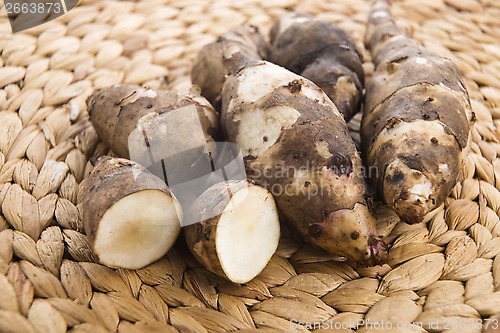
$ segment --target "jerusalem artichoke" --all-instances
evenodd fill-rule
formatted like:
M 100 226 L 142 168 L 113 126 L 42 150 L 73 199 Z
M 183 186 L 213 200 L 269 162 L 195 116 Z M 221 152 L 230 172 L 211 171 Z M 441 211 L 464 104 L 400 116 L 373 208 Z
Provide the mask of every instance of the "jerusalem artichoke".
M 83 220 L 86 233 L 95 254 L 102 264 L 112 267 L 120 267 L 128 269 L 138 269 L 150 264 L 163 256 L 173 245 L 180 231 L 181 208 L 175 197 L 162 180 L 137 163 L 124 159 L 119 158 L 103 157 L 85 181 L 82 191 Z
M 363 93 L 364 80 L 363 59 L 361 54 L 354 43 L 344 30 L 332 23 L 315 19 L 309 16 L 297 14 L 292 12 L 281 17 L 272 28 L 270 36 L 271 41 L 270 56 L 270 61 L 286 68 L 310 80 L 320 87 L 334 103 L 347 121 L 360 110 Z
M 193 83 L 201 88 L 201 93 L 216 109 L 220 109 L 222 87 L 227 73 L 225 73 L 222 63 L 222 44 L 229 41 L 238 45 L 247 55 L 255 59 L 267 58 L 269 52 L 267 43 L 256 27 L 250 26 L 240 26 L 219 37 L 216 42 L 205 45 L 199 52 L 192 69 L 191 74 L 191 78 Z
M 197 215 L 192 219 L 203 222 L 185 226 L 185 236 L 188 247 L 196 258 L 208 269 L 214 273 L 236 283 L 246 283 L 259 274 L 265 267 L 277 249 L 280 235 L 280 226 L 275 202 L 270 192 L 263 187 L 257 186 L 246 180 L 222 182 L 214 185 L 201 195 L 194 203 L 190 213 Z
M 379 171 L 371 175 L 374 183 L 387 204 L 407 223 L 416 223 L 421 222 L 425 214 L 443 203 L 455 184 L 470 140 L 470 127 L 474 118 L 468 94 L 464 86 L 459 69 L 448 59 L 439 56 L 425 49 L 412 39 L 404 35 L 397 27 L 389 11 L 389 6 L 385 0 L 376 0 L 370 15 L 365 42 L 372 55 L 376 70 L 366 89 L 366 99 L 361 128 L 362 149 L 367 163 Z

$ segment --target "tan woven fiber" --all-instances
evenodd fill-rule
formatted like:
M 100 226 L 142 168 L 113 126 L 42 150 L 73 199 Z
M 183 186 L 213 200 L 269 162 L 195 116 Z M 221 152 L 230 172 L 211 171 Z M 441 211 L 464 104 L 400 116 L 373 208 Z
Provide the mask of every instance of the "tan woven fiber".
M 245 332 L 468 332 L 498 332 L 500 313 L 500 6 L 499 0 L 393 0 L 393 11 L 401 27 L 431 50 L 452 59 L 463 72 L 477 118 L 471 150 L 464 167 L 463 178 L 443 205 L 428 215 L 424 223 L 410 226 L 402 223 L 387 209 L 379 208 L 379 229 L 390 244 L 389 263 L 380 267 L 356 269 L 353 263 L 342 262 L 292 237 L 286 229 L 277 253 L 261 275 L 245 285 L 235 285 L 214 276 L 201 267 L 180 244 L 158 262 L 136 271 L 110 269 L 96 263 L 85 236 L 78 206 L 79 183 L 92 171 L 92 159 L 107 152 L 88 121 L 85 100 L 95 89 L 123 82 L 143 84 L 155 88 L 171 85 L 185 88 L 191 62 L 199 48 L 230 28 L 245 22 L 258 26 L 266 33 L 273 21 L 287 9 L 296 9 L 338 23 L 354 37 L 360 48 L 370 3 L 362 0 L 266 0 L 147 0 L 135 2 L 123 1 L 87 0 L 57 20 L 21 33 L 12 34 L 3 7 L 0 11 L 0 236 L 0 332 L 28 333 L 63 332 L 192 332 L 196 333 Z M 374 70 L 365 52 L 367 76 Z M 356 139 L 359 117 L 350 123 Z M 385 322 L 382 329 L 366 324 Z

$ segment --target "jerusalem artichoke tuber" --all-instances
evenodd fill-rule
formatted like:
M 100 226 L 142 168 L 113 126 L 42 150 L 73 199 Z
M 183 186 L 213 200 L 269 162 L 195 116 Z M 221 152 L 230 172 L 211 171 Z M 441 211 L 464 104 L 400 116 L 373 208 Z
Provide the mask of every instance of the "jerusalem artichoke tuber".
M 190 213 L 198 215 L 191 219 L 203 222 L 185 226 L 185 236 L 188 247 L 200 263 L 216 274 L 236 283 L 246 283 L 259 274 L 265 267 L 277 249 L 280 235 L 280 226 L 275 201 L 269 191 L 246 180 L 223 182 L 214 185 L 201 195 L 194 203 Z
M 201 88 L 201 93 L 216 109 L 220 109 L 222 86 L 224 82 L 226 73 L 222 64 L 222 44 L 230 41 L 237 44 L 247 55 L 255 59 L 267 58 L 269 52 L 267 43 L 256 27 L 250 26 L 240 26 L 226 33 L 218 38 L 216 42 L 205 45 L 199 52 L 193 66 L 191 73 L 191 78 L 193 83 Z
M 334 103 L 347 121 L 360 111 L 363 94 L 364 72 L 362 65 L 364 59 L 354 43 L 344 30 L 330 22 L 318 20 L 312 17 L 291 12 L 281 17 L 272 28 L 270 36 L 271 41 L 270 56 L 270 61 L 286 68 L 312 81 L 322 89 Z
M 362 149 L 367 163 L 376 167 L 378 171 L 372 175 L 372 179 L 387 204 L 407 223 L 419 223 L 426 213 L 443 203 L 455 184 L 470 140 L 470 127 L 474 118 L 468 94 L 464 86 L 459 69 L 448 59 L 439 56 L 425 49 L 398 29 L 389 11 L 389 6 L 385 0 L 376 0 L 370 15 L 365 42 L 371 53 L 376 66 L 376 70 L 366 89 L 366 99 L 361 128 Z
M 120 267 L 128 269 L 136 269 L 144 267 L 162 257 L 173 245 L 181 229 L 181 208 L 175 197 L 162 180 L 137 163 L 121 158 L 102 157 L 90 175 L 85 181 L 82 191 L 82 203 L 84 227 L 92 248 L 101 263 L 111 267 Z

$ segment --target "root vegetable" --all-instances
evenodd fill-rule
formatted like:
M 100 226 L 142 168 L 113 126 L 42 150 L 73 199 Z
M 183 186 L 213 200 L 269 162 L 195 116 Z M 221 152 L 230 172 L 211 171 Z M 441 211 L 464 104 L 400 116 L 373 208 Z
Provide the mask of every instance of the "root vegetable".
M 208 44 L 200 50 L 192 68 L 191 77 L 193 84 L 198 85 L 201 89 L 202 94 L 216 109 L 220 109 L 222 85 L 225 79 L 226 72 L 224 70 L 222 63 L 222 44 L 229 41 L 238 45 L 245 52 L 247 56 L 257 59 L 266 58 L 269 52 L 267 43 L 256 27 L 248 26 L 240 26 L 219 37 L 216 42 Z
M 221 123 L 227 138 L 238 145 L 246 158 L 248 176 L 258 184 L 266 187 L 275 197 L 277 205 L 283 217 L 311 242 L 327 251 L 345 256 L 366 265 L 373 265 L 384 262 L 387 254 L 384 243 L 377 235 L 374 218 L 369 212 L 365 199 L 365 184 L 362 174 L 360 158 L 348 133 L 347 125 L 339 111 L 327 96 L 312 82 L 272 63 L 256 59 L 253 53 L 248 56 L 240 44 L 224 40 L 220 45 L 223 54 L 222 63 L 225 72 L 229 73 L 223 85 Z
M 163 181 L 138 164 L 126 159 L 103 157 L 85 182 L 82 199 L 83 217 L 85 230 L 93 250 L 102 264 L 112 267 L 120 267 L 128 269 L 136 269 L 141 268 L 164 256 L 173 245 L 180 231 L 181 226 L 179 215 L 181 211 L 179 203 Z
M 455 184 L 470 141 L 470 129 L 474 118 L 468 94 L 465 88 L 458 68 L 448 59 L 439 56 L 427 50 L 405 35 L 398 29 L 389 11 L 389 6 L 385 0 L 376 0 L 370 15 L 365 42 L 371 53 L 375 64 L 376 70 L 366 89 L 366 101 L 361 129 L 362 150 L 367 163 L 377 168 L 378 172 L 373 174 L 372 180 L 388 205 L 407 223 L 419 223 L 426 213 L 443 203 Z
M 131 84 L 124 84 L 108 87 L 97 91 L 88 99 L 88 110 L 91 121 L 99 136 L 113 151 L 118 157 L 130 158 L 130 150 L 138 151 L 156 147 L 130 147 L 130 144 L 137 145 L 144 145 L 145 141 L 144 136 L 130 137 L 133 131 L 138 129 L 142 130 L 148 135 L 147 139 L 149 143 L 158 142 L 157 148 L 161 149 L 163 154 L 173 154 L 178 146 L 191 148 L 203 146 L 217 138 L 218 128 L 218 115 L 206 99 L 194 93 L 190 95 L 181 95 L 174 90 L 167 91 L 155 90 Z M 169 115 L 168 126 L 159 126 L 162 116 L 170 112 L 183 110 L 175 114 Z M 189 118 L 186 114 L 188 110 L 199 116 Z M 169 142 L 163 140 L 168 136 Z M 174 136 L 170 131 L 175 131 Z
M 315 19 L 312 17 L 295 13 L 290 13 L 281 17 L 272 28 L 270 36 L 271 41 L 270 56 L 270 61 L 286 68 L 312 81 L 322 89 L 334 103 L 347 121 L 360 110 L 363 93 L 364 73 L 362 65 L 363 61 L 361 54 L 352 40 L 345 31 L 332 23 Z
M 224 182 L 213 185 L 196 200 L 191 211 L 195 215 L 194 219 L 203 222 L 185 226 L 185 237 L 189 248 L 198 261 L 214 273 L 236 283 L 246 283 L 259 274 L 267 264 L 277 249 L 280 235 L 280 226 L 275 202 L 270 192 L 245 180 Z M 213 216 L 214 212 L 218 213 Z

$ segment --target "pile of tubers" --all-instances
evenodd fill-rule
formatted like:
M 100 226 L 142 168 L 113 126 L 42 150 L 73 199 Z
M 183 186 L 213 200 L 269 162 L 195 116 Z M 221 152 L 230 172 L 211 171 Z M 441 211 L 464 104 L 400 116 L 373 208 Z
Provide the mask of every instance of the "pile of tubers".
M 146 266 L 163 256 L 173 246 L 183 226 L 186 244 L 197 260 L 213 273 L 236 283 L 247 283 L 262 271 L 278 247 L 281 220 L 315 246 L 364 266 L 384 264 L 387 258 L 387 246 L 377 232 L 376 221 L 369 204 L 372 196 L 365 178 L 374 186 L 377 195 L 407 223 L 420 223 L 427 213 L 442 204 L 456 183 L 469 143 L 474 114 L 459 71 L 452 62 L 426 50 L 397 29 L 385 0 L 376 0 L 369 17 L 365 43 L 377 68 L 365 89 L 362 55 L 347 34 L 334 24 L 296 13 L 286 14 L 272 26 L 268 43 L 255 27 L 241 25 L 201 49 L 193 65 L 191 77 L 194 87 L 189 94 L 149 89 L 135 85 L 118 85 L 96 91 L 88 100 L 89 117 L 99 136 L 118 157 L 102 157 L 82 187 L 83 218 L 87 235 L 98 260 L 107 266 L 134 269 Z M 217 141 L 229 141 L 237 146 L 243 159 L 247 179 L 220 179 L 208 183 L 188 200 L 176 193 L 170 172 L 202 177 L 205 164 L 217 165 Z M 361 110 L 363 103 L 361 154 L 357 150 L 349 134 L 346 121 Z M 161 154 L 181 146 L 190 148 L 173 164 Z M 144 166 L 137 163 L 145 160 L 152 162 Z
M 182 156 L 182 165 L 170 165 L 169 171 L 180 169 L 179 175 L 190 174 L 188 169 L 196 170 L 199 164 L 217 154 L 213 143 L 218 131 L 217 113 L 203 97 L 193 94 L 183 95 L 173 91 L 159 91 L 134 85 L 116 85 L 95 92 L 87 102 L 90 119 L 100 137 L 120 158 L 102 157 L 82 187 L 83 217 L 86 232 L 92 247 L 100 262 L 108 266 L 134 269 L 143 267 L 162 257 L 173 245 L 183 225 L 186 240 L 194 255 L 209 269 L 215 273 L 237 283 L 247 282 L 260 273 L 277 249 L 280 233 L 280 225 L 276 206 L 272 195 L 265 189 L 247 180 L 232 180 L 218 182 L 190 201 L 185 199 L 181 202 L 190 207 L 183 207 L 176 196 L 167 185 L 166 181 L 172 182 L 171 173 L 164 178 L 161 171 L 151 164 L 150 170 L 128 159 L 133 151 L 135 159 L 144 160 L 138 153 L 143 143 L 146 154 L 159 156 L 163 166 L 170 161 L 160 154 L 166 154 L 171 149 L 186 143 L 203 142 L 201 149 L 190 150 Z M 162 122 L 162 117 L 170 115 L 168 123 Z M 185 115 L 190 115 L 197 121 L 191 122 Z M 104 198 L 105 205 L 96 204 Z M 203 223 L 187 223 L 191 220 Z M 196 125 L 200 125 L 201 130 L 197 131 Z

